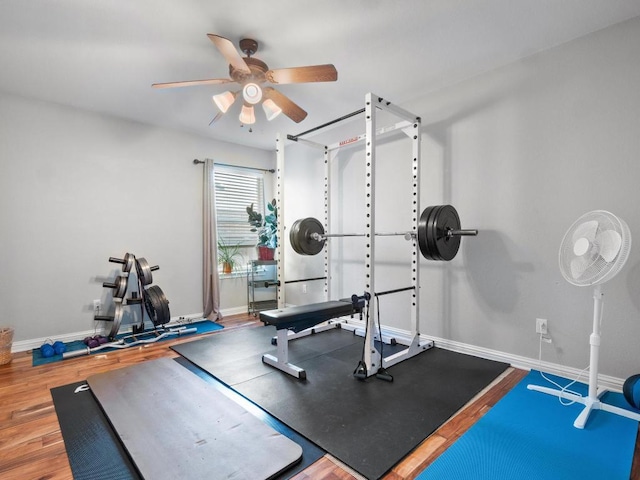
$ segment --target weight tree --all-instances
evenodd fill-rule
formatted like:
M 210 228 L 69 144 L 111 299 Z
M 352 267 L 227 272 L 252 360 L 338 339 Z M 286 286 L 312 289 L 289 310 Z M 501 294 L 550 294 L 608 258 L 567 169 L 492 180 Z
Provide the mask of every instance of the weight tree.
M 330 211 L 331 161 L 339 149 L 345 146 L 365 142 L 365 231 L 363 235 L 366 242 L 364 259 L 365 275 L 365 293 L 373 296 L 411 290 L 411 322 L 412 338 L 408 341 L 398 340 L 408 348 L 384 359 L 374 345 L 375 338 L 382 340 L 382 331 L 378 332 L 375 322 L 377 306 L 375 301 L 370 303 L 366 323 L 363 368 L 358 368 L 355 373 L 358 378 L 365 378 L 428 349 L 433 346 L 433 341 L 420 340 L 419 325 L 419 298 L 420 270 L 418 265 L 420 250 L 418 236 L 420 217 L 419 213 L 420 195 L 419 189 L 420 175 L 420 129 L 421 121 L 419 117 L 369 92 L 365 97 L 365 108 L 295 136 L 288 135 L 287 139 L 322 149 L 324 153 L 324 231 L 328 230 L 330 223 Z M 412 224 L 410 231 L 415 233 L 408 237 L 412 247 L 410 278 L 410 285 L 385 292 L 375 292 L 375 271 L 376 259 L 375 238 L 376 232 L 375 223 L 376 140 L 379 136 L 398 131 L 402 132 L 412 141 L 412 159 L 411 164 L 412 186 L 411 200 Z M 331 145 L 322 145 L 306 139 L 302 137 L 361 113 L 365 114 L 365 133 Z M 276 201 L 281 217 L 284 218 L 284 186 L 285 156 L 283 138 L 279 135 L 276 142 L 277 162 L 277 192 Z M 278 276 L 281 280 L 277 295 L 279 308 L 285 308 L 284 251 L 281 240 L 278 245 Z M 324 290 L 325 300 L 329 300 L 331 292 L 330 271 L 330 249 L 324 247 Z M 397 124 L 378 128 L 377 117 L 378 110 L 388 112 L 401 120 Z M 278 229 L 279 239 L 285 239 L 284 223 L 280 222 Z

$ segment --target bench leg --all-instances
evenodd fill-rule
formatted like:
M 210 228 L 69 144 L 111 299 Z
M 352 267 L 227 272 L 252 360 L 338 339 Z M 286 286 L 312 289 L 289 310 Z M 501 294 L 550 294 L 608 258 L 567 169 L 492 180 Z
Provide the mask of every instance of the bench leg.
M 263 362 L 281 370 L 286 373 L 295 377 L 296 378 L 304 380 L 306 379 L 306 371 L 303 369 L 289 363 L 288 362 L 288 329 L 281 329 L 277 331 L 277 357 L 269 354 L 263 355 L 262 360 Z

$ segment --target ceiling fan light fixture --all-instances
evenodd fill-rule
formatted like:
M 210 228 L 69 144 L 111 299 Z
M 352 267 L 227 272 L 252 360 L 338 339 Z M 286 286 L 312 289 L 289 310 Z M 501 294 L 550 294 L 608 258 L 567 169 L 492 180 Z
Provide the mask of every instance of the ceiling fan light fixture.
M 242 124 L 250 125 L 255 123 L 255 116 L 254 107 L 245 103 L 242 107 L 242 110 L 239 116 L 239 119 Z
M 272 99 L 268 98 L 262 103 L 262 107 L 265 113 L 267 120 L 270 121 L 272 120 L 282 113 L 282 110 Z
M 236 94 L 230 91 L 225 91 L 225 92 L 213 96 L 212 99 L 214 103 L 222 113 L 226 113 L 233 103 L 235 102 Z
M 262 90 L 258 84 L 254 83 L 247 83 L 243 89 L 243 97 L 246 102 L 250 104 L 254 105 L 260 102 L 262 98 Z

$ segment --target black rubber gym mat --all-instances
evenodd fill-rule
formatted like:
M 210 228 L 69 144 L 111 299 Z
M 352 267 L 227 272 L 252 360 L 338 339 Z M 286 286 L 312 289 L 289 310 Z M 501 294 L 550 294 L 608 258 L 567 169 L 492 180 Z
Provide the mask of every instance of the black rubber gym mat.
M 90 390 L 86 389 L 86 382 L 80 382 L 50 389 L 61 430 L 74 479 L 79 480 L 118 480 L 141 479 L 139 475 Z
M 273 374 L 274 368 L 262 362 L 262 355 L 266 353 L 277 355 L 277 347 L 271 344 L 271 340 L 276 334 L 275 327 L 267 326 L 234 331 L 224 332 L 225 338 L 221 348 L 217 348 L 218 342 L 213 343 L 196 341 L 185 343 L 171 347 L 175 351 L 208 372 L 212 373 L 211 367 L 215 366 L 215 376 L 228 385 L 234 385 L 264 375 Z M 323 355 L 328 351 L 342 348 L 348 345 L 358 345 L 362 347 L 363 339 L 350 333 L 346 334 L 336 329 L 321 333 L 308 336 L 298 341 L 289 341 L 289 362 L 296 364 L 302 360 Z M 217 345 L 212 348 L 208 345 Z
M 434 348 L 390 368 L 394 381 L 390 383 L 371 377 L 364 382 L 356 380 L 352 374 L 362 353 L 363 339 L 346 331 L 332 330 L 289 342 L 290 362 L 307 370 L 307 381 L 301 381 L 267 365 L 261 365 L 261 355 L 275 349 L 270 344 L 270 339 L 275 333 L 273 326 L 234 331 L 175 346 L 174 350 L 213 375 L 369 479 L 378 479 L 507 368 L 506 364 Z M 392 352 L 391 347 L 385 345 L 385 355 Z M 247 371 L 239 372 L 245 364 L 250 366 Z M 320 353 L 323 343 L 325 353 Z
M 77 391 L 78 387 L 86 385 L 85 381 L 50 389 L 74 479 L 79 480 L 135 480 L 142 479 L 103 412 L 91 391 L 84 389 Z M 303 470 L 323 456 L 325 452 L 278 420 L 261 410 L 253 408 L 247 400 L 183 358 L 176 358 L 177 362 L 217 388 L 274 429 L 290 438 L 304 448 L 302 461 L 276 477 L 276 480 L 285 480 Z

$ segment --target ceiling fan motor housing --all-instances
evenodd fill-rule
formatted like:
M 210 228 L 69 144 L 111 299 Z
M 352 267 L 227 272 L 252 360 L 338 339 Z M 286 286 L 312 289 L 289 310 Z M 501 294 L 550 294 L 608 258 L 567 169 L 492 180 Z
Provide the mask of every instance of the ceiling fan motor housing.
M 243 59 L 247 65 L 251 73 L 247 73 L 236 69 L 231 65 L 229 65 L 229 74 L 232 79 L 239 84 L 252 83 L 256 83 L 260 84 L 266 82 L 266 73 L 269 69 L 267 64 L 258 59 L 251 57 L 245 57 Z

